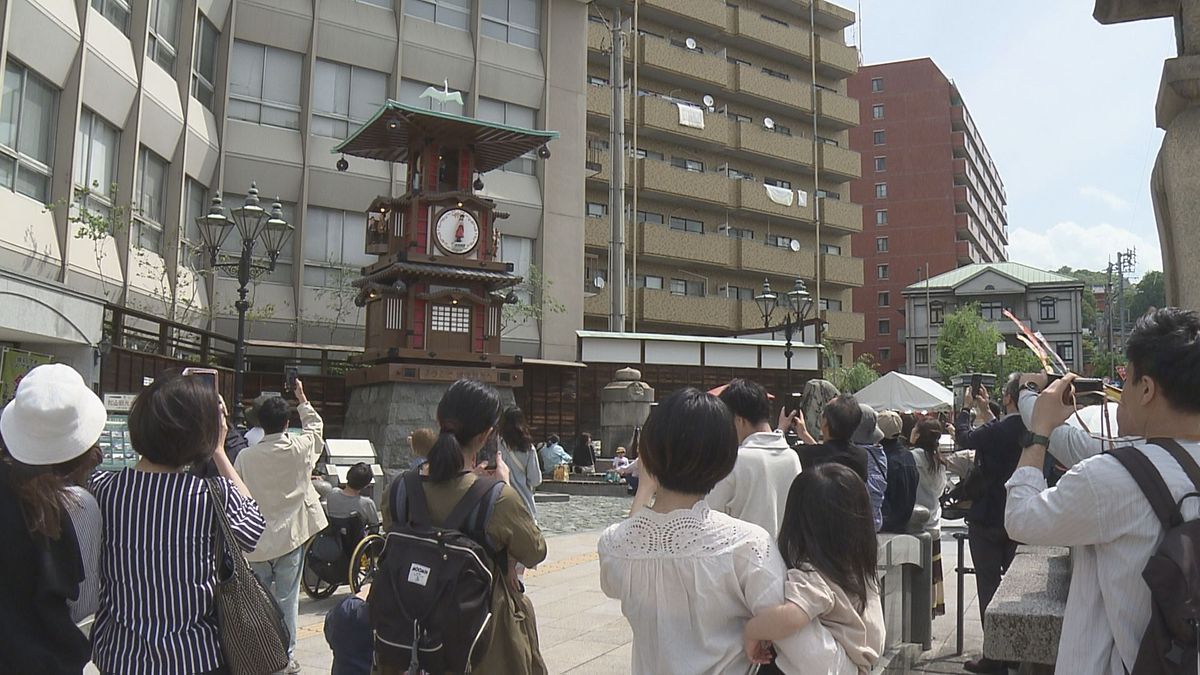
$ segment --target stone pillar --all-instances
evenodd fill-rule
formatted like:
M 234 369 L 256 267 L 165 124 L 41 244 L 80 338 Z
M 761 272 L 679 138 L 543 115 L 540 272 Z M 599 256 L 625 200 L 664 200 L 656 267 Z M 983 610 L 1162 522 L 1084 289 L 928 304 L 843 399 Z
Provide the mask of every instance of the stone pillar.
M 607 384 L 601 392 L 601 426 L 602 456 L 613 458 L 616 447 L 627 445 L 632 438 L 635 428 L 640 427 L 648 417 L 655 393 L 653 388 L 641 381 L 641 371 L 631 368 L 625 368 L 617 371 L 614 381 Z

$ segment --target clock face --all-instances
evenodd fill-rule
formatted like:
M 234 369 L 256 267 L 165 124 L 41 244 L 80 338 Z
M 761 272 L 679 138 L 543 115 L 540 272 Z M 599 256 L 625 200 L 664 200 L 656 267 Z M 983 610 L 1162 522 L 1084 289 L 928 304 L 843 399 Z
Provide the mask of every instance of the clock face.
M 473 250 L 478 243 L 480 231 L 479 226 L 474 216 L 467 211 L 460 208 L 452 208 L 444 211 L 438 217 L 435 227 L 435 236 L 437 245 L 446 252 L 452 254 L 465 254 Z

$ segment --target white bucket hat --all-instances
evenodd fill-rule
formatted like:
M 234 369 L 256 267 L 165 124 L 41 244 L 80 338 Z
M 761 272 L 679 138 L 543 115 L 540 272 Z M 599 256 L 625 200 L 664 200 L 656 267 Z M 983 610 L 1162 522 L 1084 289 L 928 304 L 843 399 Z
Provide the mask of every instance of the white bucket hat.
M 85 385 L 81 376 L 67 365 L 49 364 L 35 368 L 21 380 L 14 399 L 0 412 L 0 434 L 9 453 L 14 459 L 25 464 L 43 466 L 65 462 L 80 456 L 97 442 L 107 420 L 107 413 L 101 400 Z

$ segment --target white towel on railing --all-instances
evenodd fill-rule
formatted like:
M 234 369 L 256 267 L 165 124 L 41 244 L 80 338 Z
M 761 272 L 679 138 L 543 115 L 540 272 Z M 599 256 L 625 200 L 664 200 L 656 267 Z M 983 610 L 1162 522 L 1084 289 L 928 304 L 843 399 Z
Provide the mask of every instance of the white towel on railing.
M 784 206 L 792 206 L 794 197 L 793 191 L 789 188 L 785 188 L 773 185 L 764 184 L 769 198 L 774 203 Z
M 797 202 L 799 207 L 803 208 L 807 207 L 808 197 L 808 193 L 804 190 L 797 190 Z
M 679 125 L 700 129 L 705 129 L 703 109 L 684 103 L 676 103 L 679 113 Z

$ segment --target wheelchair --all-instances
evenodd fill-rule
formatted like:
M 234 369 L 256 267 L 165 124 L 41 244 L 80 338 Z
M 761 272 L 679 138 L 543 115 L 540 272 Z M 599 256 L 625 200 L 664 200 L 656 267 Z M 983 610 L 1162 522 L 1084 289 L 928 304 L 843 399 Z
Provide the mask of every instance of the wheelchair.
M 302 587 L 306 595 L 315 600 L 330 597 L 342 583 L 349 585 L 352 593 L 356 593 L 374 577 L 386 540 L 376 531 L 369 532 L 361 516 L 356 513 L 348 517 L 340 518 L 328 517 L 329 525 L 306 543 L 303 555 Z

